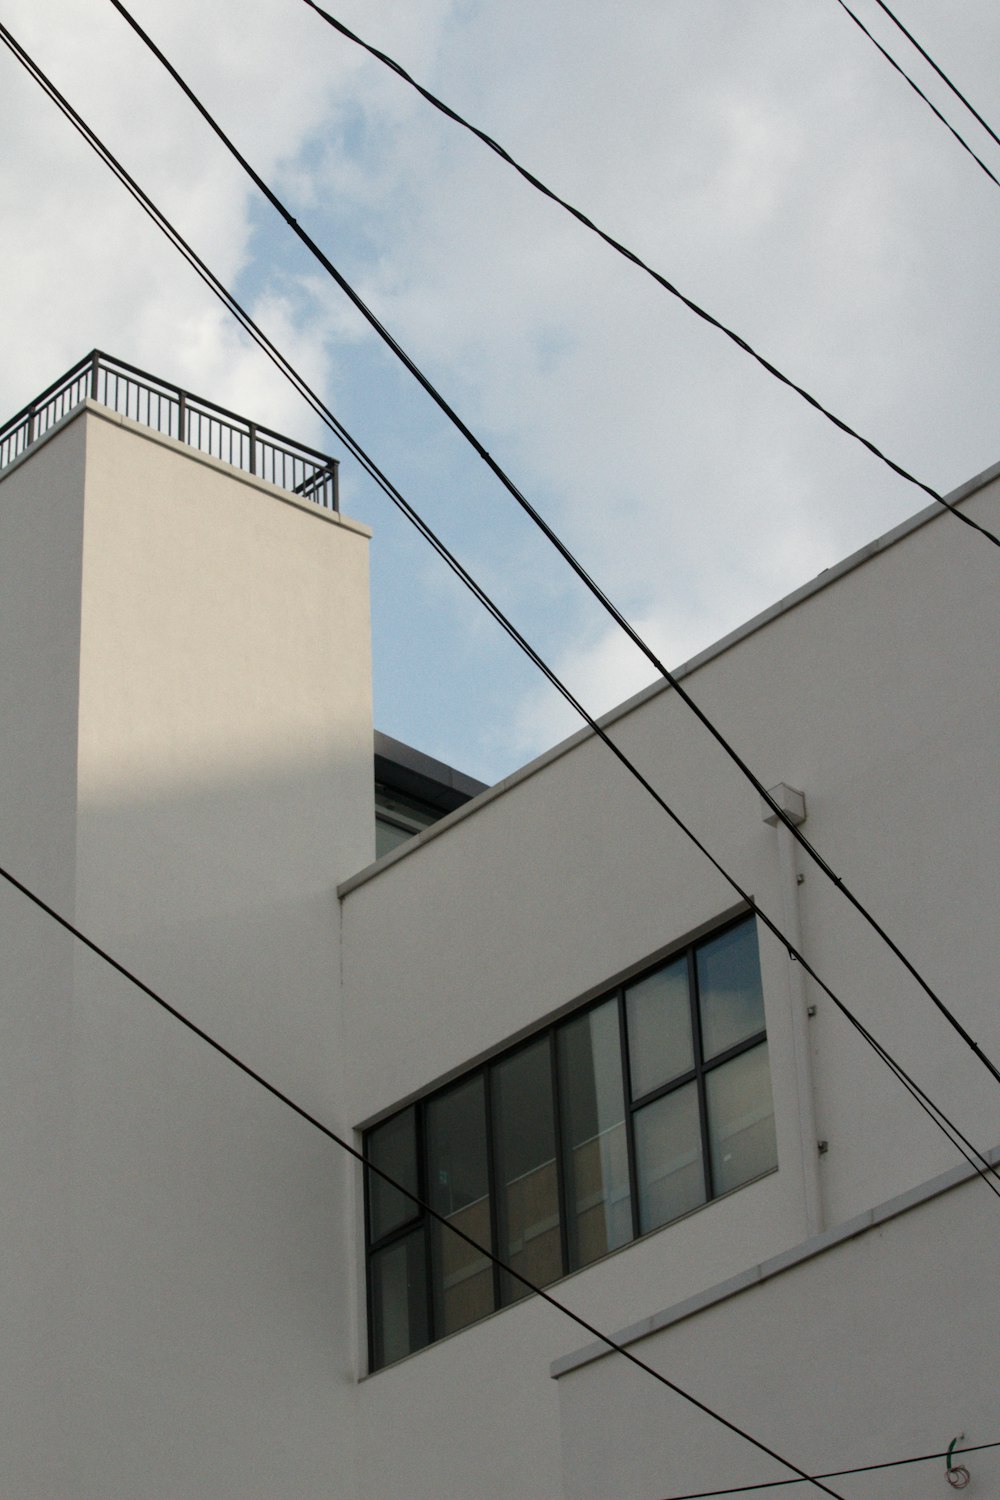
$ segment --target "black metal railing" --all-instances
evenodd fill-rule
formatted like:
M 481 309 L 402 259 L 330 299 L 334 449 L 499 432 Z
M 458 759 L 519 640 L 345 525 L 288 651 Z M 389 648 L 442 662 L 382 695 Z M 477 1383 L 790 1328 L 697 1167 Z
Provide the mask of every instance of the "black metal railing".
M 126 417 L 333 511 L 339 510 L 338 461 L 175 386 L 162 382 L 150 374 L 95 350 L 0 428 L 0 473 L 83 400 L 91 399 Z

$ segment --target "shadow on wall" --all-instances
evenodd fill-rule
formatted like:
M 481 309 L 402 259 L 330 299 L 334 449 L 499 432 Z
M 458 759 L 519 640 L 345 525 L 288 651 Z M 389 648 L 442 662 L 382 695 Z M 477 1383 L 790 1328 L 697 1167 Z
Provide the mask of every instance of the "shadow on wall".
M 354 1172 L 339 1149 L 11 891 L 0 892 L 5 1044 L 0 1059 L 7 1209 L 0 1232 L 7 1328 L 0 1384 L 11 1425 L 0 1464 L 4 1489 L 30 1500 L 62 1494 L 93 1500 L 112 1494 L 212 1494 L 219 1497 L 330 1496 L 332 1475 L 352 1466 L 356 1305 Z M 309 775 L 273 776 L 161 798 L 88 806 L 78 818 L 79 926 L 176 1006 L 333 1127 L 350 1129 L 338 1112 L 337 912 L 334 826 L 322 816 L 324 775 L 318 766 Z

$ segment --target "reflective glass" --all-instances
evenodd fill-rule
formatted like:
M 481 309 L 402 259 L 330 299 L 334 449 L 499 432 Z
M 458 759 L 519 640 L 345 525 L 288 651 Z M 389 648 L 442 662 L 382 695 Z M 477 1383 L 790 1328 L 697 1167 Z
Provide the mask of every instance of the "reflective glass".
M 375 788 L 376 839 L 376 858 L 380 858 L 438 820 L 443 814 L 440 810 L 418 800 L 390 790 L 377 782 Z
M 694 1067 L 687 959 L 682 957 L 626 989 L 632 1099 L 637 1100 Z
M 750 918 L 692 947 L 652 972 L 367 1132 L 368 1158 L 409 1191 L 420 1191 L 445 1223 L 434 1222 L 399 1189 L 368 1173 L 368 1216 L 373 1362 L 386 1364 L 525 1295 L 519 1281 L 449 1230 L 449 1223 L 541 1286 L 702 1205 L 708 1197 L 728 1192 L 776 1167 L 775 1129 L 755 924 Z
M 777 1165 L 775 1130 L 767 1045 L 763 1043 L 710 1071 L 706 1077 L 711 1158 L 714 1193 L 720 1194 L 770 1170 Z
M 371 1275 L 373 1323 L 373 1364 L 376 1369 L 390 1363 L 427 1344 L 429 1339 L 425 1253 L 425 1239 L 421 1228 L 372 1256 Z
M 696 952 L 696 957 L 701 1017 L 703 1055 L 706 1061 L 764 1029 L 764 1012 L 755 923 L 751 919 L 703 945 Z
M 376 834 L 376 859 L 379 859 L 404 843 L 414 836 L 414 830 L 401 827 L 384 819 L 376 818 L 375 828 Z
M 701 1142 L 697 1089 L 693 1081 L 662 1097 L 635 1113 L 634 1124 L 641 1232 L 647 1232 L 676 1218 L 703 1203 L 706 1198 Z
M 491 1246 L 491 1219 L 488 1189 L 486 1121 L 483 1074 L 478 1075 L 429 1101 L 426 1107 L 428 1190 L 431 1206 L 480 1245 Z M 494 1306 L 492 1265 L 488 1259 L 436 1221 L 432 1223 L 435 1323 L 438 1336 L 457 1330 L 491 1312 Z
M 403 1187 L 416 1194 L 418 1189 L 415 1111 L 412 1107 L 368 1133 L 365 1144 L 367 1158 Z M 420 1213 L 411 1199 L 373 1172 L 368 1172 L 370 1238 L 375 1242 Z
M 570 1264 L 572 1268 L 584 1265 L 632 1238 L 632 1221 L 625 1122 L 618 1003 L 613 999 L 558 1028 L 557 1043 L 568 1216 Z
M 498 1191 L 499 1257 L 536 1284 L 544 1285 L 562 1274 L 562 1265 L 550 1044 L 546 1037 L 512 1055 L 493 1067 L 491 1084 L 494 1120 L 495 1166 Z M 501 1296 L 505 1303 L 527 1294 L 525 1287 L 515 1278 L 501 1272 Z

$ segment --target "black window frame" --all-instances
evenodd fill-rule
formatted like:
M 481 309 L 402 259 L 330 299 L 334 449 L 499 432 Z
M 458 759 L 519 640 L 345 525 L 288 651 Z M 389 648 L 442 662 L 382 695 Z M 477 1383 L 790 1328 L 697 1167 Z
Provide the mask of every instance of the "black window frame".
M 778 1169 L 776 1150 L 774 1165 L 732 1186 L 715 1191 L 711 1158 L 712 1146 L 708 1105 L 708 1079 L 734 1059 L 768 1042 L 766 1024 L 708 1059 L 704 1059 L 697 954 L 703 948 L 745 924 L 757 931 L 752 913 L 742 913 L 672 951 L 476 1065 L 382 1119 L 363 1133 L 366 1157 L 378 1130 L 413 1110 L 417 1192 L 425 1204 L 429 1194 L 426 1114 L 429 1103 L 481 1075 L 486 1115 L 486 1159 L 492 1253 L 498 1257 L 501 1214 L 496 1166 L 496 1118 L 492 1101 L 493 1069 L 519 1052 L 547 1040 L 555 1132 L 555 1155 L 561 1270 L 546 1286 L 593 1263 Z M 617 1006 L 630 1207 L 631 1232 L 627 1240 L 587 1260 L 572 1264 L 564 1128 L 557 1039 L 560 1028 L 613 1000 Z M 648 1106 L 692 1083 L 696 1085 L 704 1198 L 695 1206 L 646 1229 L 641 1227 L 635 1120 Z M 628 989 L 685 957 L 694 1065 L 633 1099 L 627 1000 Z M 373 1262 L 382 1254 L 419 1230 L 423 1233 L 424 1309 L 428 1339 L 406 1351 L 408 1355 L 449 1335 L 435 1330 L 432 1216 L 414 1202 L 406 1219 L 379 1237 L 372 1237 L 371 1172 L 364 1170 L 364 1217 L 369 1369 L 373 1372 L 407 1355 L 383 1361 L 377 1346 Z M 524 1295 L 502 1298 L 503 1275 L 495 1262 L 492 1267 L 493 1306 L 483 1317 L 515 1303 Z M 759 943 L 755 943 L 759 974 Z

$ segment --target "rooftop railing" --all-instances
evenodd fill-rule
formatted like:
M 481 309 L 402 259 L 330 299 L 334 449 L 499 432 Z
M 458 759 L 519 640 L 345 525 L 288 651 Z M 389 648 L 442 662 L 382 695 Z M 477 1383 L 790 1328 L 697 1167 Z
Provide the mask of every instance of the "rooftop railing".
M 88 398 L 157 431 L 334 512 L 339 510 L 338 461 L 248 420 L 213 403 L 95 350 L 0 428 L 0 473 L 72 410 Z

